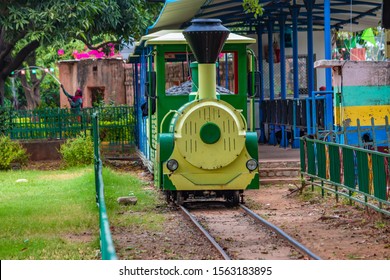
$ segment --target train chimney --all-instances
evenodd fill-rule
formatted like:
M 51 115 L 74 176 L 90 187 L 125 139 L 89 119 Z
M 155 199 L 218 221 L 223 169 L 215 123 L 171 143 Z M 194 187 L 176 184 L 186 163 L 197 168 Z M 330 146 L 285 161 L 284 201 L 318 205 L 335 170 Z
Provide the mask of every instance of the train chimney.
M 198 63 L 199 79 L 199 99 L 203 99 L 207 98 L 212 99 L 216 99 L 216 68 L 215 63 L 230 32 L 228 29 L 221 24 L 221 20 L 217 19 L 195 19 L 191 21 L 192 25 L 182 32 L 189 45 Z

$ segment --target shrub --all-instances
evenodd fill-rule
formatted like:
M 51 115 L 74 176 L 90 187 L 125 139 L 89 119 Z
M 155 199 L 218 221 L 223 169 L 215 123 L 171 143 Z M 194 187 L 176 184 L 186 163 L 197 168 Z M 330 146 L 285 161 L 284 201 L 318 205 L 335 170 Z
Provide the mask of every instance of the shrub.
M 91 136 L 80 135 L 77 137 L 72 139 L 68 139 L 65 143 L 60 146 L 60 152 L 65 163 L 66 167 L 76 166 L 80 166 L 92 164 L 94 161 L 94 157 L 93 142 Z
M 7 170 L 11 168 L 13 164 L 15 164 L 26 165 L 29 157 L 26 150 L 24 149 L 20 143 L 11 140 L 9 137 L 5 136 L 0 136 L 0 170 Z

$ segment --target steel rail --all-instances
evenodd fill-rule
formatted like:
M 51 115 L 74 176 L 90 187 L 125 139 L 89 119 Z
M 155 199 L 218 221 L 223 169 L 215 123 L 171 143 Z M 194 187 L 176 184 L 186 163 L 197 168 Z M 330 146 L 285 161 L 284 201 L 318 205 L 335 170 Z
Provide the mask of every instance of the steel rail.
M 178 205 L 180 208 L 186 215 L 196 226 L 205 236 L 209 241 L 217 250 L 225 260 L 231 260 L 230 256 L 228 255 L 227 254 L 223 249 L 215 240 L 207 231 L 196 219 L 186 208 L 181 205 Z
M 321 258 L 313 253 L 308 249 L 301 244 L 283 231 L 281 229 L 262 218 L 251 210 L 245 206 L 241 204 L 239 204 L 240 207 L 253 218 L 263 224 L 286 240 L 292 245 L 300 251 L 315 260 L 321 260 Z

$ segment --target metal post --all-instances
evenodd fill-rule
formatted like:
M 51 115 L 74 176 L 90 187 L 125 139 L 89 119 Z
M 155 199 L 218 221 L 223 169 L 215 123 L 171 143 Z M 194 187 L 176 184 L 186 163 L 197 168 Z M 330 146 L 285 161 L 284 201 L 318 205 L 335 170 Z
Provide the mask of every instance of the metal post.
M 284 100 L 286 99 L 286 70 L 285 49 L 285 28 L 286 16 L 282 14 L 279 19 L 280 37 L 280 65 L 281 87 L 281 99 Z M 281 140 L 280 147 L 286 148 L 288 146 L 288 142 L 286 132 L 285 126 L 284 123 L 281 127 L 282 135 Z
M 324 33 L 325 55 L 325 59 L 330 61 L 331 57 L 331 43 L 330 8 L 330 0 L 324 0 Z M 326 115 L 325 113 L 326 118 L 325 129 L 333 130 L 333 101 L 332 94 L 327 94 L 325 102 L 326 102 Z M 326 84 L 326 91 L 332 91 L 332 68 L 325 68 Z
M 295 4 L 295 0 L 294 0 L 294 4 L 291 9 L 292 16 L 293 20 L 293 69 L 294 89 L 294 98 L 299 98 L 299 84 L 298 53 L 298 18 L 300 7 Z
M 373 142 L 373 146 L 375 151 L 378 151 L 377 142 L 375 122 L 374 117 L 372 117 L 371 120 L 372 136 Z
M 228 55 L 226 52 L 225 57 L 225 88 L 229 89 L 229 70 L 228 72 L 229 68 Z
M 386 152 L 390 153 L 390 132 L 389 125 L 388 116 L 385 116 L 385 124 L 386 138 L 388 149 L 388 151 Z
M 273 22 L 271 18 L 270 20 L 269 18 L 267 27 L 268 31 L 268 53 L 269 75 L 269 84 L 270 100 L 274 100 L 275 96 L 274 91 L 274 70 L 273 49 Z M 276 145 L 277 144 L 275 132 L 275 124 L 270 124 L 269 126 L 270 134 L 268 143 L 272 145 Z M 272 112 L 272 114 L 276 114 L 276 112 Z
M 257 50 L 258 57 L 258 67 L 260 74 L 260 92 L 259 113 L 260 135 L 259 143 L 265 143 L 266 139 L 265 138 L 265 131 L 263 121 L 263 112 L 261 106 L 264 100 L 264 91 L 263 60 L 263 55 L 262 48 L 263 42 L 262 37 L 263 29 L 264 29 L 263 25 L 259 23 L 256 29 L 257 33 L 257 39 L 258 51 Z
M 312 96 L 314 88 L 314 68 L 313 53 L 314 55 L 313 46 L 313 15 L 312 13 L 315 0 L 304 0 L 307 11 L 307 39 L 308 65 L 308 93 L 309 97 Z M 312 112 L 313 115 L 317 112 Z
M 330 0 L 324 0 L 324 34 L 325 54 L 325 59 L 327 60 L 331 60 L 331 35 L 330 8 Z M 331 68 L 327 68 L 325 69 L 326 79 L 326 90 L 329 91 L 332 89 L 332 70 Z
M 298 18 L 300 7 L 296 5 L 296 1 L 294 0 L 294 3 L 290 10 L 293 20 L 293 68 L 294 90 L 294 99 L 298 99 L 299 97 L 299 79 L 298 58 Z M 299 132 L 299 128 L 295 127 L 293 133 L 292 148 L 298 148 L 299 146 L 299 138 L 300 134 Z
M 269 73 L 269 77 L 270 95 L 270 100 L 274 100 L 274 70 L 273 51 L 273 22 L 271 18 L 270 20 L 269 18 L 267 27 L 268 29 L 268 53 Z
M 281 85 L 281 97 L 282 99 L 286 99 L 286 71 L 285 50 L 285 27 L 286 17 L 285 15 L 281 15 L 279 19 L 280 33 L 280 65 Z
M 315 133 L 312 131 L 311 120 L 311 116 L 310 111 L 311 107 L 310 104 L 311 100 L 309 96 L 305 101 L 306 101 L 306 113 L 307 119 L 306 117 L 307 127 L 307 133 L 308 135 L 313 134 Z

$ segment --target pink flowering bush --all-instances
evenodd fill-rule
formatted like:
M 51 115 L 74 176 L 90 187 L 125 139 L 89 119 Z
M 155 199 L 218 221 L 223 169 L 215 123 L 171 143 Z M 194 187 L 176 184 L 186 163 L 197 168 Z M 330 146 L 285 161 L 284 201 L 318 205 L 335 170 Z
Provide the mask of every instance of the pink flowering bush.
M 107 57 L 114 57 L 116 56 L 115 49 L 115 45 L 111 43 L 109 43 L 106 48 L 104 52 L 102 48 L 101 48 L 97 50 L 90 50 L 85 46 L 83 51 L 73 50 L 72 55 L 74 59 L 79 59 L 77 60 L 86 59 L 101 59 Z M 59 49 L 57 52 L 58 56 L 60 56 L 60 57 L 65 55 L 65 51 L 63 49 Z

